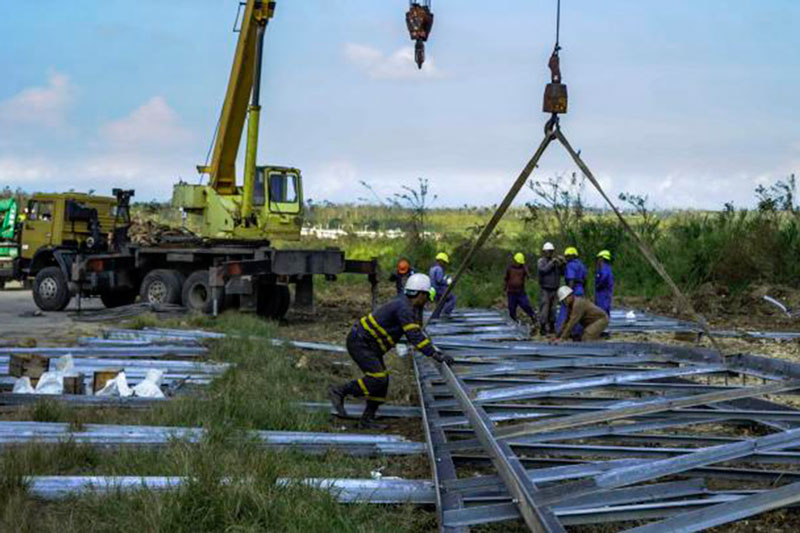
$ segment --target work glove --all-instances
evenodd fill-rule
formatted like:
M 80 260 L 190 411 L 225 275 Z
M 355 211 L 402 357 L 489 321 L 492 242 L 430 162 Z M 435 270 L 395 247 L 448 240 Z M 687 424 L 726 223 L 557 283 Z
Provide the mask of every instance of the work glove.
M 448 286 L 452 284 L 452 280 L 453 281 L 451 276 L 447 276 L 445 279 L 446 283 Z
M 453 364 L 455 361 L 453 357 L 447 354 L 445 354 L 439 351 L 435 351 L 433 355 L 433 359 L 441 363 L 445 364 L 449 366 Z

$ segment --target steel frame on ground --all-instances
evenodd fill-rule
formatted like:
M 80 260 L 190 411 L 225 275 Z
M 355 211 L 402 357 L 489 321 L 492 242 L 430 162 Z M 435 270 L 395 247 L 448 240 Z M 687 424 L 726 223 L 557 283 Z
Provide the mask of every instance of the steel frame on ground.
M 427 330 L 438 347 L 456 359 L 451 367 L 441 365 L 415 352 L 414 356 L 441 531 L 461 530 L 480 524 L 522 518 L 531 531 L 561 531 L 566 525 L 614 522 L 622 529 L 635 525 L 645 531 L 694 531 L 750 516 L 767 510 L 799 504 L 800 462 L 800 411 L 763 398 L 800 391 L 800 365 L 745 354 L 726 359 L 707 349 L 635 343 L 564 344 L 552 345 L 522 340 L 521 328 L 496 310 L 459 310 L 449 318 L 429 322 Z M 715 489 L 721 478 L 737 485 L 724 492 Z

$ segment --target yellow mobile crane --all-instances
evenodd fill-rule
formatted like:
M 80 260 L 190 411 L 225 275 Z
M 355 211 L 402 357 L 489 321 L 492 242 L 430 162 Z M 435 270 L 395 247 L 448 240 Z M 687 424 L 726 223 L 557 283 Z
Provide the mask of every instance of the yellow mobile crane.
M 45 310 L 64 309 L 73 295 L 86 296 L 99 295 L 109 307 L 133 302 L 137 296 L 152 303 L 181 304 L 195 310 L 214 313 L 224 307 L 235 306 L 274 318 L 282 318 L 290 306 L 289 284 L 295 284 L 295 306 L 308 307 L 313 304 L 313 277 L 320 274 L 331 280 L 343 272 L 368 275 L 375 296 L 377 261 L 347 260 L 343 251 L 336 249 L 313 250 L 274 248 L 270 240 L 299 240 L 303 221 L 302 177 L 299 169 L 279 166 L 257 166 L 257 160 L 263 47 L 267 25 L 275 13 L 276 1 L 246 0 L 240 32 L 210 163 L 197 167 L 200 173 L 209 177 L 206 185 L 176 183 L 173 192 L 173 205 L 183 210 L 185 225 L 196 237 L 189 240 L 162 242 L 151 247 L 128 243 L 126 229 L 130 219 L 128 206 L 134 191 L 117 190 L 115 208 L 118 215 L 113 224 L 100 224 L 102 232 L 113 232 L 114 238 L 89 248 L 59 245 L 38 248 L 33 259 L 20 266 L 20 271 L 35 278 L 34 293 L 37 304 Z M 406 21 L 411 38 L 416 42 L 416 61 L 420 68 L 424 59 L 424 46 L 433 23 L 429 0 L 411 0 Z M 243 184 L 237 185 L 235 164 L 246 122 L 247 128 Z M 29 231 L 28 240 L 36 236 Z
M 303 219 L 302 181 L 299 169 L 276 166 L 256 166 L 260 112 L 261 74 L 264 42 L 266 29 L 275 12 L 276 1 L 248 0 L 245 5 L 238 42 L 210 164 L 198 166 L 198 171 L 209 176 L 208 185 L 176 184 L 173 193 L 173 204 L 185 213 L 185 223 L 188 229 L 201 236 L 212 239 L 263 240 L 274 238 L 285 240 L 299 240 Z M 412 0 L 405 19 L 411 38 L 416 41 L 415 58 L 420 69 L 424 60 L 424 44 L 430 33 L 433 21 L 429 0 Z M 237 187 L 235 165 L 245 121 L 247 129 L 243 184 Z
M 293 168 L 256 165 L 260 112 L 261 74 L 264 39 L 269 20 L 274 16 L 276 1 L 247 0 L 237 46 L 210 164 L 198 166 L 198 171 L 209 176 L 208 185 L 176 184 L 173 193 L 173 205 L 183 210 L 187 228 L 199 235 L 213 239 L 260 240 L 275 238 L 287 240 L 299 240 L 303 217 L 302 184 L 300 170 Z M 245 121 L 247 125 L 244 177 L 242 186 L 237 186 L 235 165 Z

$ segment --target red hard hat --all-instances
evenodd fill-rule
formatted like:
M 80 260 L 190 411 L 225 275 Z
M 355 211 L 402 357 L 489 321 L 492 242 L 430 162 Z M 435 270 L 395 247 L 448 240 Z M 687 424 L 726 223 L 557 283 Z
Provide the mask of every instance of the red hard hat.
M 410 268 L 410 263 L 405 259 L 400 259 L 397 264 L 397 272 L 400 274 L 405 274 L 409 272 Z

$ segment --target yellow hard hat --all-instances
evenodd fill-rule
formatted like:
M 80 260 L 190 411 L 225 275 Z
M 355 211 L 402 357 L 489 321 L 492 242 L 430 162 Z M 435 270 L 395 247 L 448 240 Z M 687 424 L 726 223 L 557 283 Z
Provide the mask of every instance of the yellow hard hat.
M 606 250 L 601 250 L 597 255 L 598 258 L 602 258 L 608 261 L 611 261 L 611 255 L 610 251 Z
M 448 263 L 450 262 L 448 254 L 444 252 L 439 252 L 435 257 L 436 260 Z
M 579 255 L 578 251 L 576 247 L 567 247 L 564 253 L 565 256 L 577 256 Z
M 513 257 L 514 261 L 518 264 L 523 265 L 525 264 L 525 258 L 524 254 L 517 252 Z

